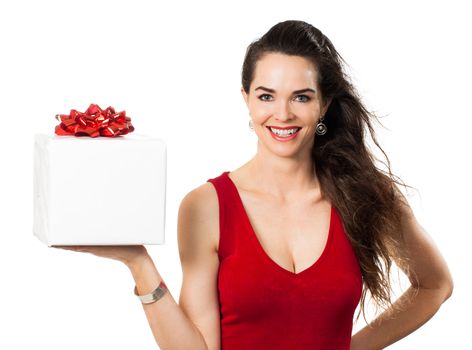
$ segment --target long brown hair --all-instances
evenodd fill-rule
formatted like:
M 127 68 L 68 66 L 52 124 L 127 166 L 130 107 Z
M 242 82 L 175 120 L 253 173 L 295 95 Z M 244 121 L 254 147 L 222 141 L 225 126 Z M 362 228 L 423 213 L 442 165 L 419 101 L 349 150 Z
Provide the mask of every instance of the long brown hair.
M 390 161 L 376 139 L 372 121 L 380 122 L 375 114 L 367 110 L 344 68 L 345 62 L 332 43 L 320 30 L 305 22 L 296 20 L 288 20 L 274 25 L 268 32 L 248 46 L 242 69 L 242 87 L 248 94 L 257 62 L 265 53 L 282 53 L 306 58 L 315 65 L 318 73 L 318 84 L 323 100 L 332 99 L 323 121 L 329 130 L 323 135 L 316 136 L 312 152 L 312 157 L 323 195 L 330 199 L 340 214 L 347 235 L 359 261 L 363 279 L 363 288 L 360 305 L 365 318 L 365 302 L 368 289 L 377 308 L 393 306 L 390 273 L 393 260 L 407 272 L 408 260 L 399 252 L 403 238 L 401 227 L 402 207 L 407 201 L 395 185 L 409 186 L 391 172 Z M 387 172 L 375 166 L 376 158 L 366 143 L 367 130 L 376 145 L 382 152 L 386 159 Z

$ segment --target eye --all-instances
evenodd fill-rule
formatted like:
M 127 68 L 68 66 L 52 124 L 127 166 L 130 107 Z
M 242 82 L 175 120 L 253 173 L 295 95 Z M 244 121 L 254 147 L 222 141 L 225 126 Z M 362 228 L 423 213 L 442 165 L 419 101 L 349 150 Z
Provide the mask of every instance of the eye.
M 297 95 L 297 97 L 301 97 L 304 99 L 298 101 L 302 102 L 306 102 L 310 101 L 311 98 L 309 96 L 305 95 Z
M 258 97 L 258 98 L 263 101 L 269 101 L 269 99 L 265 99 L 264 97 L 272 97 L 271 95 L 267 94 L 263 94 Z

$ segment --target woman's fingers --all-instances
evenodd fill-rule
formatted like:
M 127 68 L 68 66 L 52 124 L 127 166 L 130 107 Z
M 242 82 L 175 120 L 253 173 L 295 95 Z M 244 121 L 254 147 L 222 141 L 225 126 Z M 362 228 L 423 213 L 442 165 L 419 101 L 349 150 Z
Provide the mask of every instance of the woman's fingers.
M 56 248 L 73 251 L 82 252 L 87 252 L 91 253 L 99 251 L 102 251 L 107 248 L 104 246 L 85 246 L 77 245 L 75 246 L 52 246 L 50 247 Z
M 84 252 L 93 254 L 97 256 L 102 257 L 118 260 L 123 262 L 127 264 L 132 261 L 147 254 L 147 251 L 143 245 L 128 245 L 124 246 L 50 246 L 52 247 L 67 250 L 79 252 Z
M 61 246 L 53 245 L 52 248 L 57 248 L 66 250 L 77 251 L 84 251 L 84 249 L 80 246 Z

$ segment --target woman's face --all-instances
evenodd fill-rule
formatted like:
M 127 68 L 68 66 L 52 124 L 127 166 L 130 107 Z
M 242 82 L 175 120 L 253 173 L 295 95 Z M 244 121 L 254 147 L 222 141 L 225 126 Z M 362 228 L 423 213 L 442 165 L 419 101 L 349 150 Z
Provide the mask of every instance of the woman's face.
M 299 56 L 291 56 L 279 53 L 267 53 L 257 62 L 253 80 L 248 94 L 241 88 L 242 93 L 247 105 L 253 122 L 254 130 L 259 139 L 259 143 L 273 152 L 286 157 L 306 152 L 310 153 L 313 145 L 315 134 L 315 127 L 319 119 L 326 111 L 329 104 L 322 106 L 321 96 L 317 83 L 317 71 L 314 65 L 308 60 Z

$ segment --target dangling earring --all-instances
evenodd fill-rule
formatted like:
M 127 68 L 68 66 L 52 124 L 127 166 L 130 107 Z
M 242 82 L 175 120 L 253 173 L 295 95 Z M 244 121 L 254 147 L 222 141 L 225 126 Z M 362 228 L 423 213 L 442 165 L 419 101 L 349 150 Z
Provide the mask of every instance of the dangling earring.
M 251 120 L 250 118 L 249 123 L 249 128 L 253 131 L 254 130 L 252 118 Z
M 320 120 L 316 125 L 316 134 L 318 135 L 322 135 L 326 134 L 327 130 L 327 126 L 323 123 L 324 117 L 325 116 L 321 116 L 320 119 Z

